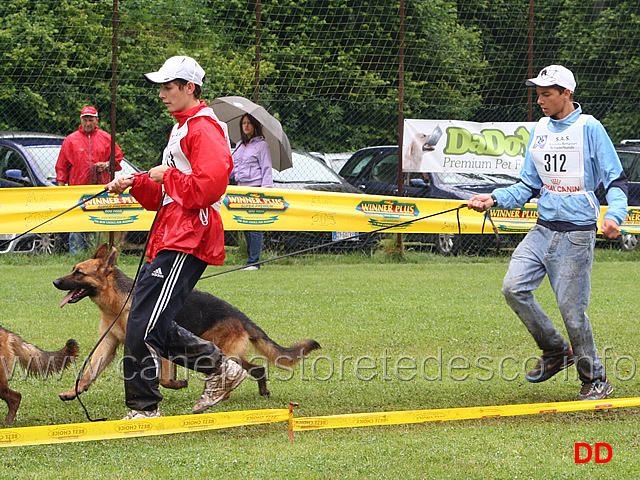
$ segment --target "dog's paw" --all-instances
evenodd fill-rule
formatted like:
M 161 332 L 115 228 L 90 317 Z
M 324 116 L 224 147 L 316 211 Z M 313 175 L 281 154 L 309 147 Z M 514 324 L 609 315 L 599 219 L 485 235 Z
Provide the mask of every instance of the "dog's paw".
M 72 400 L 76 398 L 75 388 L 65 392 L 61 393 L 57 396 L 63 401 L 68 401 Z
M 188 381 L 186 380 L 169 380 L 161 383 L 162 386 L 166 388 L 173 389 L 182 389 L 188 387 Z

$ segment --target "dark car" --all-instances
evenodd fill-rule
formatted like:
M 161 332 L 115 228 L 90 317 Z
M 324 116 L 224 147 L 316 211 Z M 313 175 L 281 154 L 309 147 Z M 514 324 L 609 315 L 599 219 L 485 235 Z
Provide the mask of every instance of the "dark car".
M 0 188 L 56 186 L 56 178 L 55 165 L 65 136 L 44 133 L 28 132 L 0 132 Z M 18 252 L 23 253 L 53 253 L 61 248 L 62 238 L 65 234 L 36 233 L 23 236 L 17 239 L 18 234 L 0 234 L 0 253 Z M 130 174 L 140 170 L 125 159 L 121 163 L 122 169 L 116 175 Z M 138 232 L 130 232 L 134 235 Z
M 281 171 L 273 170 L 273 178 L 274 188 L 362 194 L 361 192 L 346 181 L 322 161 L 309 153 L 299 149 L 292 149 L 292 167 Z M 277 250 L 293 251 L 330 243 L 341 238 L 353 237 L 323 248 L 324 251 L 334 251 L 353 250 L 370 248 L 375 244 L 376 240 L 373 235 L 361 235 L 356 232 L 283 231 L 264 231 L 264 243 L 265 247 Z M 238 232 L 226 231 L 225 236 L 225 245 L 238 245 Z
M 466 200 L 479 193 L 489 193 L 496 188 L 507 186 L 516 182 L 518 178 L 504 174 L 450 173 L 430 173 L 408 172 L 403 174 L 402 195 L 411 197 Z M 399 192 L 398 185 L 398 146 L 378 146 L 357 150 L 341 169 L 340 174 L 347 181 L 364 193 L 378 195 L 397 196 Z M 433 243 L 439 253 L 447 255 L 456 253 L 461 245 L 459 235 L 443 233 L 441 234 L 407 234 L 408 241 Z
M 450 173 L 432 173 L 406 172 L 403 183 L 402 196 L 448 199 L 468 199 L 478 193 L 490 193 L 493 189 L 515 183 L 518 178 L 504 174 Z M 398 146 L 380 146 L 365 148 L 357 151 L 353 155 L 341 169 L 340 174 L 343 178 L 363 192 L 368 194 L 398 196 Z
M 628 206 L 640 207 L 640 140 L 625 140 L 615 147 L 619 156 L 624 170 L 628 180 Z M 622 250 L 627 251 L 634 250 L 638 245 L 638 236 L 633 234 L 622 234 L 615 240 L 619 245 Z M 601 184 L 596 191 L 596 195 L 603 206 L 607 204 L 604 189 Z
M 0 187 L 49 186 L 55 185 L 55 166 L 64 136 L 50 134 L 26 132 L 0 132 Z

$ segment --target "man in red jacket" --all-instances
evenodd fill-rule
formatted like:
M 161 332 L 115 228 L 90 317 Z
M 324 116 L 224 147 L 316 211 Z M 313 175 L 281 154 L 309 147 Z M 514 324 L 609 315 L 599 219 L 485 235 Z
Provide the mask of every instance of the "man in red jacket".
M 103 184 L 110 180 L 109 171 L 109 165 L 111 154 L 111 135 L 102 130 L 98 126 L 99 118 L 97 109 L 92 106 L 86 106 L 81 110 L 80 119 L 81 124 L 77 130 L 66 137 L 62 145 L 56 165 L 57 185 L 62 186 L 70 185 Z M 71 232 L 69 237 L 70 253 L 75 255 L 87 247 L 85 234 L 78 232 Z M 121 170 L 121 162 L 123 154 L 120 148 L 116 143 L 115 162 L 115 171 Z
M 70 185 L 104 184 L 110 180 L 108 171 L 111 152 L 111 135 L 98 127 L 99 117 L 96 108 L 87 106 L 82 109 L 80 116 L 81 124 L 77 130 L 66 137 L 62 145 L 56 165 L 57 184 L 61 186 Z M 121 170 L 120 162 L 124 156 L 120 148 L 116 143 L 115 163 L 115 171 Z
M 126 402 L 131 411 L 124 419 L 148 418 L 161 416 L 158 405 L 162 398 L 159 388 L 159 357 L 165 357 L 180 365 L 208 375 L 202 397 L 193 409 L 193 413 L 200 413 L 227 397 L 248 374 L 239 364 L 225 356 L 213 343 L 203 340 L 177 325 L 174 319 L 208 264 L 221 265 L 224 259 L 224 234 L 219 209 L 232 167 L 232 159 L 225 124 L 218 121 L 212 109 L 199 99 L 206 73 L 192 57 L 179 56 L 168 59 L 159 71 L 145 74 L 147 80 L 160 86 L 159 97 L 178 122 L 172 129 L 161 165 L 154 167 L 145 175 L 119 177 L 105 186 L 110 192 L 121 193 L 131 186 L 130 192 L 146 209 L 158 211 L 147 249 L 148 261 L 141 270 L 130 309 L 125 342 L 124 370 Z

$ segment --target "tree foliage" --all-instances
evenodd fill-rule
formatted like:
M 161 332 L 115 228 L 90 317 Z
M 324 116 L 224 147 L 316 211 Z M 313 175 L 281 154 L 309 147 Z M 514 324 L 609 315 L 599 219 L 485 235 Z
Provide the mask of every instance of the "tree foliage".
M 311 150 L 340 151 L 397 141 L 399 78 L 399 0 L 272 0 L 262 2 L 260 29 L 259 102 L 280 119 L 293 144 Z M 528 3 L 514 0 L 405 0 L 404 115 L 408 118 L 513 121 L 524 120 L 528 100 L 522 82 L 526 76 L 528 45 Z M 129 0 L 118 3 L 117 92 L 116 100 L 117 138 L 127 157 L 144 168 L 157 162 L 173 120 L 157 96 L 158 87 L 148 84 L 141 74 L 157 69 L 169 56 L 183 54 L 197 58 L 207 73 L 203 99 L 209 100 L 222 95 L 238 95 L 253 98 L 255 74 L 256 6 L 255 0 L 153 1 Z M 112 0 L 5 0 L 0 6 L 0 128 L 67 134 L 77 128 L 80 108 L 93 104 L 101 111 L 101 128 L 111 130 L 112 88 Z M 603 0 L 551 0 L 535 4 L 534 71 L 549 63 L 564 63 L 575 70 L 579 85 L 578 96 L 586 110 L 599 116 L 616 138 L 638 136 L 639 12 L 638 2 Z
M 397 142 L 399 24 L 398 20 L 399 2 L 383 2 L 371 1 L 349 2 L 342 0 L 306 1 L 281 0 L 265 5 L 264 54 L 274 65 L 273 74 L 262 78 L 261 84 L 267 101 L 278 111 L 287 111 L 283 123 L 297 133 L 296 141 L 308 149 L 320 149 L 323 145 L 318 142 L 318 132 L 323 132 L 323 142 L 336 149 L 354 149 L 362 145 Z M 454 3 L 444 0 L 425 1 L 406 1 L 405 40 L 405 111 L 407 116 L 438 118 L 465 117 L 482 103 L 478 91 L 484 62 L 481 57 L 479 36 L 477 31 L 467 29 L 457 23 Z
M 567 7 L 561 16 L 559 27 L 559 39 L 562 43 L 561 56 L 568 64 L 574 66 L 578 84 L 576 92 L 587 113 L 593 113 L 606 125 L 610 133 L 617 139 L 630 138 L 638 138 L 640 130 L 640 118 L 638 105 L 640 101 L 640 12 L 637 1 L 567 0 Z
M 635 1 L 597 0 L 549 0 L 533 2 L 533 76 L 544 66 L 561 63 L 574 71 L 578 85 L 574 99 L 583 105 L 584 113 L 591 113 L 601 120 L 615 141 L 625 138 L 637 138 L 640 130 L 640 4 Z M 535 102 L 535 95 L 528 99 L 522 83 L 526 77 L 529 43 L 529 14 L 530 2 L 515 2 L 511 0 L 476 0 L 465 7 L 459 18 L 466 25 L 476 25 L 483 35 L 483 53 L 490 66 L 487 70 L 491 85 L 500 87 L 483 93 L 483 107 L 476 112 L 476 117 L 486 120 L 483 116 L 494 110 L 506 115 L 523 115 L 528 101 Z M 510 74 L 514 69 L 523 72 L 517 76 Z M 536 118 L 540 116 L 539 110 L 534 108 Z

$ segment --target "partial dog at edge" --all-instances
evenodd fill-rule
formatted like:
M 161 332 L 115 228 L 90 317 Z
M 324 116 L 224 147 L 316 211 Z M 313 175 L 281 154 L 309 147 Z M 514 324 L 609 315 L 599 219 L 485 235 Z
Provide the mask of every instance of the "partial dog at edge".
M 264 366 L 251 363 L 245 359 L 249 343 L 272 364 L 285 367 L 294 366 L 311 351 L 321 348 L 316 340 L 303 340 L 288 348 L 280 346 L 268 337 L 266 333 L 237 308 L 225 301 L 208 293 L 193 289 L 175 320 L 179 325 L 206 340 L 213 342 L 228 356 L 238 359 L 244 369 L 257 380 L 260 395 L 269 395 L 266 380 L 266 370 Z M 68 303 L 75 303 L 88 296 L 99 307 L 101 314 L 99 333 L 101 338 L 120 311 L 133 284 L 133 280 L 116 267 L 117 251 L 113 246 L 110 252 L 104 243 L 97 249 L 92 258 L 77 264 L 69 275 L 58 278 L 53 283 L 56 288 L 69 292 L 62 301 L 60 307 Z M 117 348 L 124 343 L 131 300 L 130 298 L 120 317 L 102 341 L 91 358 L 91 362 L 77 386 L 78 394 L 86 391 L 96 378 L 114 359 Z M 176 366 L 163 357 L 159 383 L 166 388 L 179 389 L 187 386 L 187 380 L 176 380 Z M 63 400 L 73 400 L 77 389 L 73 388 L 58 395 Z
M 18 335 L 5 329 L 0 326 L 0 397 L 8 404 L 8 413 L 3 423 L 7 424 L 13 422 L 21 402 L 22 395 L 18 392 L 10 389 L 8 385 L 18 361 L 28 374 L 39 375 L 45 378 L 48 374 L 61 372 L 65 369 L 74 361 L 78 354 L 78 343 L 74 340 L 69 338 L 64 348 L 56 352 L 46 352 L 36 346 L 25 341 Z

